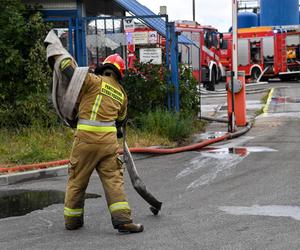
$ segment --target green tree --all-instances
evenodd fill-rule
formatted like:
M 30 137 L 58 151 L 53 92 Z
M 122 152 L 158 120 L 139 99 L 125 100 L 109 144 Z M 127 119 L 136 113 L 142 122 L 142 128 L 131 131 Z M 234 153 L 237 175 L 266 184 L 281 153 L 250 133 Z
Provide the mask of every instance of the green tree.
M 28 126 L 38 122 L 43 125 L 47 125 L 55 120 L 54 116 L 49 110 L 49 103 L 47 99 L 48 88 L 51 77 L 45 58 L 45 49 L 43 45 L 43 41 L 47 31 L 49 29 L 43 21 L 42 17 L 39 12 L 25 7 L 20 0 L 0 0 L 0 27 L 1 31 L 0 42 L 0 56 L 1 60 L 0 65 L 0 127 L 13 127 Z

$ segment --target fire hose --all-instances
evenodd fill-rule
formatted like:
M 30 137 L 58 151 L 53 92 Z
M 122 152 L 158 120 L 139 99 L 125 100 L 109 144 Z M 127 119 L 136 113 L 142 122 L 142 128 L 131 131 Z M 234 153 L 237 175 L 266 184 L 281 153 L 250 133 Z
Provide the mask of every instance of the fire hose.
M 153 214 L 157 215 L 161 208 L 162 204 L 163 203 L 159 201 L 147 190 L 146 186 L 140 177 L 138 173 L 132 156 L 127 144 L 126 139 L 126 123 L 125 121 L 122 127 L 123 141 L 123 158 L 130 177 L 131 182 L 134 188 L 141 197 L 147 202 L 151 205 L 150 209 Z
M 186 146 L 168 149 L 150 148 L 130 148 L 129 150 L 126 140 L 126 129 L 123 129 L 123 134 L 124 138 L 123 143 L 123 151 L 119 152 L 120 154 L 124 154 L 124 161 L 126 165 L 133 187 L 142 198 L 151 205 L 150 210 L 156 216 L 161 209 L 162 202 L 158 201 L 147 189 L 145 184 L 141 179 L 138 173 L 134 162 L 131 153 L 138 153 L 161 154 L 173 154 L 187 151 L 198 150 L 202 148 L 211 144 L 225 140 L 232 139 L 240 136 L 248 132 L 251 128 L 253 124 L 251 123 L 247 123 L 246 127 L 245 127 L 239 131 L 232 133 L 227 133 L 222 136 L 207 140 L 194 144 Z M 36 169 L 41 169 L 53 166 L 65 165 L 69 163 L 69 160 L 62 160 L 60 161 L 56 161 L 45 163 L 34 164 L 17 166 L 9 168 L 0 168 L 0 173 L 29 170 Z
M 168 149 L 152 148 L 131 148 L 129 149 L 131 153 L 138 153 L 161 154 L 171 154 L 183 152 L 187 151 L 198 150 L 204 147 L 221 141 L 235 138 L 240 136 L 248 132 L 252 126 L 252 123 L 248 123 L 244 128 L 237 132 L 232 133 L 228 133 L 222 136 L 213 139 L 205 140 L 201 142 L 186 146 Z M 38 169 L 44 169 L 48 167 L 60 166 L 65 165 L 69 163 L 69 159 L 61 160 L 41 163 L 13 166 L 15 167 L 0 167 L 0 173 L 12 172 L 23 171 Z M 123 154 L 123 151 L 120 151 L 119 154 Z M 9 166 L 9 164 L 5 165 Z

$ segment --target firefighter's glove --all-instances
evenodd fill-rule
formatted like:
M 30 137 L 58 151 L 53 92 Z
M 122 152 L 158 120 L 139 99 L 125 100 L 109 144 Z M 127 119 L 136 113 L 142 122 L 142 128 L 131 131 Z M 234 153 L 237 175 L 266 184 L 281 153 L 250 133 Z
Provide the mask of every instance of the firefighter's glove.
M 126 120 L 121 120 L 123 121 L 116 121 L 116 125 L 117 129 L 123 127 L 123 125 L 125 121 Z
M 117 127 L 117 137 L 118 139 L 123 138 L 123 131 L 122 127 Z

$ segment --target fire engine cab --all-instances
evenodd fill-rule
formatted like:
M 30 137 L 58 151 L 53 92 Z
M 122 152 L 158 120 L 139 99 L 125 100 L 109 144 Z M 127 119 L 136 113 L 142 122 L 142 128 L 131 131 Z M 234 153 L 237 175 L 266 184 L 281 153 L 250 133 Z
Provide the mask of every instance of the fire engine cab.
M 192 40 L 197 46 L 179 45 L 180 62 L 191 66 L 193 70 L 193 74 L 197 80 L 200 80 L 208 90 L 214 90 L 216 85 L 221 78 L 225 77 L 225 70 L 220 60 L 220 46 L 222 42 L 222 34 L 217 31 L 218 30 L 210 26 L 202 26 L 196 22 L 190 21 L 176 21 L 176 29 L 184 35 Z

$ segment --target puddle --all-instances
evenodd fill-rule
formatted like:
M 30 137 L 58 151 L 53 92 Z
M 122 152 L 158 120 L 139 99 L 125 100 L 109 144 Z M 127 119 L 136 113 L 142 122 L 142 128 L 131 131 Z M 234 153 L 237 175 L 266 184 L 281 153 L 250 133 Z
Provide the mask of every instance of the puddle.
M 237 147 L 221 148 L 207 147 L 199 151 L 203 151 L 204 150 L 211 153 L 236 154 L 240 155 L 241 156 L 246 156 L 250 153 L 269 152 L 277 152 L 277 150 L 271 148 L 263 147 Z
M 42 209 L 53 204 L 64 203 L 65 192 L 52 190 L 39 191 L 33 190 L 12 190 L 8 191 L 0 192 L 0 218 L 3 218 L 15 216 L 21 216 L 36 210 Z M 99 198 L 102 196 L 97 194 L 88 193 L 85 195 L 85 199 L 92 198 Z
M 300 117 L 300 112 L 296 112 L 298 111 L 294 112 L 287 112 L 273 113 L 269 112 L 267 113 L 263 113 L 263 114 L 258 117 L 260 118 L 283 118 L 294 119 L 298 120 Z
M 234 206 L 223 206 L 219 207 L 220 210 L 229 214 L 236 215 L 252 215 L 262 216 L 283 217 L 289 217 L 300 221 L 300 207 L 298 206 L 291 206 L 273 205 L 263 206 L 255 205 L 250 207 Z
M 247 156 L 248 152 L 249 152 L 247 148 L 243 147 L 239 147 L 223 148 L 218 148 L 208 147 L 206 148 L 198 150 L 201 151 L 205 151 L 209 153 L 218 154 L 223 154 L 221 155 L 230 154 L 236 154 L 242 156 Z
M 279 103 L 300 103 L 300 97 L 294 97 L 284 96 L 280 96 L 278 97 L 272 97 L 272 103 L 278 104 Z
M 213 181 L 222 174 L 226 176 L 230 174 L 232 170 L 252 152 L 277 152 L 277 150 L 265 147 L 225 147 L 221 148 L 217 147 L 207 147 L 200 150 L 200 155 L 192 159 L 186 164 L 184 169 L 176 175 L 176 180 L 189 176 L 196 177 L 187 187 L 188 190 L 194 189 L 198 187 L 210 184 Z

